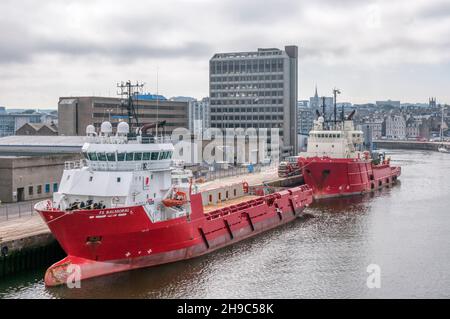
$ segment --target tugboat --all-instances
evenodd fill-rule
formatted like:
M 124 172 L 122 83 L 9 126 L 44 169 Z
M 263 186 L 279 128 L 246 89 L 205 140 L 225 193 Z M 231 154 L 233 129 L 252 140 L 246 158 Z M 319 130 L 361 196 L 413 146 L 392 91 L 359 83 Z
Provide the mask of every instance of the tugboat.
M 46 272 L 44 281 L 47 286 L 66 284 L 75 268 L 79 269 L 80 280 L 140 268 L 174 262 L 200 256 L 294 220 L 302 216 L 304 208 L 312 202 L 312 190 L 305 185 L 283 190 L 256 194 L 245 181 L 199 192 L 193 185 L 189 173 L 181 171 L 171 174 L 174 169 L 171 165 L 174 149 L 173 145 L 156 136 L 148 140 L 144 129 L 138 130 L 135 140 L 129 139 L 129 123 L 120 122 L 114 135 L 111 123 L 103 121 L 99 134 L 91 124 L 86 131 L 88 141 L 82 148 L 84 159 L 79 162 L 66 163 L 59 189 L 50 200 L 37 203 L 34 209 L 39 213 L 68 256 L 51 266 Z
M 374 156 L 367 150 L 363 149 L 363 132 L 354 128 L 353 118 L 355 111 L 345 118 L 343 109 L 340 121 L 336 120 L 336 92 L 341 93 L 335 89 L 334 93 L 335 97 L 334 120 L 325 120 L 325 106 L 321 115 L 317 110 L 317 118 L 314 122 L 313 130 L 309 132 L 307 151 L 299 154 L 298 163 L 301 168 L 305 183 L 313 189 L 313 195 L 315 199 L 362 194 L 395 184 L 401 173 L 401 167 L 390 166 L 390 159 L 381 154 Z

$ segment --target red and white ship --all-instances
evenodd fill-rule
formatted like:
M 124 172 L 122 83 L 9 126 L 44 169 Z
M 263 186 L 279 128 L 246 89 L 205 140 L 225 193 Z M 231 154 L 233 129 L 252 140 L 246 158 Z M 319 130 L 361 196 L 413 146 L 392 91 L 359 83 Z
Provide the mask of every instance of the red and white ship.
M 172 179 L 171 159 L 174 149 L 173 144 L 160 142 L 157 137 L 153 143 L 145 143 L 142 133 L 138 133 L 136 141 L 128 140 L 129 126 L 125 121 L 118 124 L 117 134 L 113 135 L 110 122 L 103 122 L 99 136 L 92 125 L 87 127 L 88 142 L 83 147 L 84 161 L 66 164 L 58 192 L 54 194 L 53 200 L 39 202 L 35 207 L 68 256 L 51 266 L 45 273 L 45 285 L 50 286 L 65 284 L 77 268 L 83 279 L 134 269 L 178 261 L 200 256 L 291 221 L 302 215 L 303 209 L 312 202 L 312 190 L 306 185 L 275 192 L 255 192 L 244 182 L 199 192 L 187 182 L 182 170 L 177 178 Z
M 383 187 L 389 186 L 396 182 L 401 173 L 401 167 L 390 166 L 390 159 L 379 153 L 377 158 L 373 158 L 369 151 L 363 151 L 363 131 L 355 130 L 352 118 L 354 113 L 345 119 L 343 115 L 341 121 L 335 121 L 328 125 L 325 121 L 324 117 L 319 114 L 318 118 L 314 123 L 314 128 L 310 131 L 307 146 L 307 151 L 299 154 L 298 162 L 301 168 L 305 183 L 313 189 L 313 195 L 315 199 L 334 197 L 367 193 Z

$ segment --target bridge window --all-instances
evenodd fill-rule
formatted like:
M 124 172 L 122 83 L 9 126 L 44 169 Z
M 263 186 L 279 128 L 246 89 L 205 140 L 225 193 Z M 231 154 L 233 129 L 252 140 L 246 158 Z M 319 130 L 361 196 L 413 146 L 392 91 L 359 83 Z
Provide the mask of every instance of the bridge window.
M 117 160 L 120 161 L 125 161 L 125 158 L 126 154 L 124 153 L 117 153 Z
M 159 152 L 152 152 L 151 156 L 151 160 L 158 160 Z
M 97 161 L 97 154 L 95 152 L 92 152 L 88 153 L 88 156 L 89 160 L 93 161 Z
M 160 160 L 164 160 L 169 158 L 171 154 L 170 153 L 172 152 L 168 152 L 168 151 L 166 152 L 161 152 Z
M 116 160 L 116 158 L 115 153 L 106 153 L 107 159 L 109 162 L 115 162 Z
M 138 152 L 134 153 L 134 159 L 135 161 L 139 161 L 142 160 L 142 154 L 141 152 Z
M 97 153 L 97 157 L 99 161 L 106 161 L 107 159 L 106 154 L 104 153 Z
M 146 152 L 144 153 L 143 154 L 143 160 L 150 160 L 151 156 L 151 153 L 150 152 Z
M 133 153 L 126 153 L 126 161 L 133 161 Z

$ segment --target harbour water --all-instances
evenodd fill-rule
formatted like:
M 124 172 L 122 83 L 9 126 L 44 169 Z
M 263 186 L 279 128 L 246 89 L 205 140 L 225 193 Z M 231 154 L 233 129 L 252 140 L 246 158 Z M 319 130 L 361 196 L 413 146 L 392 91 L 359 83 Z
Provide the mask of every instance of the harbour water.
M 316 217 L 297 221 L 197 259 L 83 281 L 80 288 L 69 289 L 65 287 L 45 288 L 42 279 L 45 269 L 9 278 L 3 278 L 0 282 L 0 298 L 417 298 L 450 298 L 450 155 L 427 151 L 390 150 L 385 153 L 393 158 L 393 164 L 402 165 L 401 182 L 395 186 L 369 195 L 329 200 L 315 204 L 306 210 Z M 369 289 L 366 283 L 368 275 L 367 267 L 373 263 L 380 267 L 381 287 Z

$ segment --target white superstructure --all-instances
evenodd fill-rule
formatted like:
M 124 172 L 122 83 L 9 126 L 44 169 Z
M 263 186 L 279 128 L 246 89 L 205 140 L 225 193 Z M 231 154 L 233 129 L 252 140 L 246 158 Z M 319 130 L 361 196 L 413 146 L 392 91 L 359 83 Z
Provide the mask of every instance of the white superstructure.
M 362 157 L 363 132 L 354 128 L 353 120 L 345 120 L 341 122 L 335 123 L 333 129 L 329 130 L 325 128 L 325 119 L 321 116 L 316 120 L 314 122 L 314 128 L 310 131 L 308 140 L 307 151 L 299 154 L 302 157 L 320 157 L 343 158 L 358 158 Z
M 135 141 L 128 140 L 127 136 L 129 132 L 128 124 L 124 122 L 118 123 L 117 134 L 113 135 L 111 123 L 105 121 L 101 126 L 100 134 L 95 133 L 95 128 L 91 125 L 87 127 L 87 140 L 82 149 L 84 159 L 79 162 L 66 163 L 66 168 L 63 174 L 58 192 L 54 194 L 52 206 L 64 210 L 71 211 L 81 209 L 103 209 L 123 207 L 143 206 L 153 221 L 186 214 L 189 209 L 188 205 L 166 207 L 162 204 L 163 200 L 171 196 L 173 191 L 171 173 L 171 165 L 174 148 L 171 143 L 159 143 L 158 139 L 153 143 L 143 143 L 143 136 L 139 133 Z

